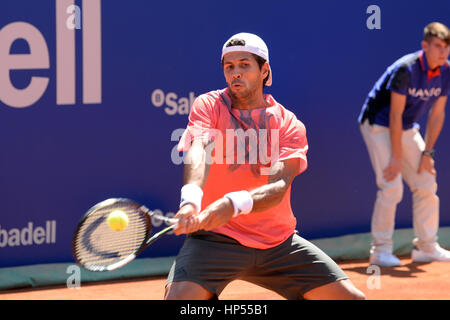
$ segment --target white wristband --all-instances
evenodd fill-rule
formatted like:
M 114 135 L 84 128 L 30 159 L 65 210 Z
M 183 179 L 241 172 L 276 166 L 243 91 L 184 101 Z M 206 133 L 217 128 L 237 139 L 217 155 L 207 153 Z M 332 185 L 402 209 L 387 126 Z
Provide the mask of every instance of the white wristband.
M 203 195 L 203 191 L 202 190 L 198 185 L 194 184 L 187 184 L 182 187 L 181 191 L 181 195 L 180 208 L 186 204 L 191 204 L 196 208 L 197 212 L 200 212 L 201 208 L 201 203 Z
M 251 195 L 248 191 L 244 190 L 242 191 L 232 192 L 224 195 L 224 197 L 230 199 L 233 204 L 234 208 L 234 213 L 233 217 L 236 217 L 238 215 L 243 214 L 247 214 L 251 212 L 253 208 L 253 200 Z

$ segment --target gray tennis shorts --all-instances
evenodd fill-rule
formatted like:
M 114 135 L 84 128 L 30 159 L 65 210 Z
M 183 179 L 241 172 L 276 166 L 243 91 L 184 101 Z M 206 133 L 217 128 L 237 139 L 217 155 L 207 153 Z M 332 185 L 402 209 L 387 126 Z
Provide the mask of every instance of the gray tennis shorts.
M 348 278 L 338 265 L 320 249 L 308 241 L 296 234 L 291 235 L 286 241 L 275 247 L 263 250 L 244 246 L 230 237 L 212 232 L 201 231 L 188 235 L 170 270 L 166 285 L 172 282 L 189 281 L 199 284 L 218 297 L 229 282 L 237 279 L 244 280 L 274 291 L 289 300 L 302 299 L 304 294 L 314 288 L 336 281 Z

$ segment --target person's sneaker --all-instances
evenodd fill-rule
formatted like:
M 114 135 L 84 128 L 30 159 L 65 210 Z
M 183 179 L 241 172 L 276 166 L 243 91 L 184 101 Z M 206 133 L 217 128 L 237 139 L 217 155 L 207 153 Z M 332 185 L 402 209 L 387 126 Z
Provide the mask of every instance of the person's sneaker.
M 444 249 L 437 244 L 436 243 L 434 250 L 430 252 L 426 252 L 419 249 L 415 247 L 412 251 L 412 258 L 413 262 L 428 262 L 437 261 L 446 262 L 450 262 L 450 251 Z
M 371 265 L 377 265 L 383 267 L 390 267 L 401 266 L 401 262 L 396 256 L 391 253 L 383 252 L 380 252 L 376 253 L 371 253 L 370 255 L 370 259 L 369 261 Z

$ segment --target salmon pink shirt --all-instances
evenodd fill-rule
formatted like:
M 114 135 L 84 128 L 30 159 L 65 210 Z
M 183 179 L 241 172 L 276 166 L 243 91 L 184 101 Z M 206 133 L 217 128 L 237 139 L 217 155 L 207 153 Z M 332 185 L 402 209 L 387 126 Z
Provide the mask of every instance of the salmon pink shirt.
M 232 108 L 231 100 L 227 89 L 208 92 L 197 97 L 191 108 L 188 125 L 178 144 L 178 151 L 187 151 L 194 139 L 205 138 L 214 141 L 208 176 L 203 189 L 202 209 L 221 198 L 227 193 L 244 190 L 250 191 L 268 183 L 270 175 L 270 167 L 274 162 L 294 158 L 301 159 L 298 174 L 307 169 L 307 159 L 306 155 L 308 148 L 305 125 L 296 118 L 295 114 L 286 109 L 269 94 L 263 95 L 268 107 L 248 110 Z M 252 212 L 234 217 L 226 224 L 211 231 L 228 236 L 236 240 L 244 246 L 261 249 L 266 249 L 279 245 L 295 232 L 296 220 L 291 208 L 290 197 L 290 186 L 280 203 L 264 211 Z

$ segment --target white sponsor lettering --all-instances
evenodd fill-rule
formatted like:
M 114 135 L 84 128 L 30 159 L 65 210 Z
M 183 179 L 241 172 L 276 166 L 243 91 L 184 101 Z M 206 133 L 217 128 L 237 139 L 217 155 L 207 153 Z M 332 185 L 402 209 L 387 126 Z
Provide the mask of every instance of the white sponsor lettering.
M 50 81 L 49 77 L 43 77 L 31 76 L 31 80 L 26 88 L 18 89 L 12 84 L 9 71 L 20 70 L 50 69 L 49 50 L 44 36 L 36 27 L 26 22 L 12 22 L 0 29 L 0 93 L 0 101 L 6 105 L 15 108 L 23 108 L 31 106 L 39 100 L 45 92 Z M 55 0 L 56 24 L 56 105 L 63 105 L 76 104 L 75 93 L 75 30 L 81 30 L 80 23 L 81 16 L 80 8 L 74 5 L 74 0 Z M 83 53 L 83 104 L 97 104 L 102 102 L 101 93 L 102 86 L 101 67 L 101 0 L 83 0 L 83 17 L 82 21 L 83 43 L 82 49 Z M 17 39 L 24 39 L 29 48 L 29 54 L 10 54 L 10 48 Z
M 28 222 L 26 226 L 20 229 L 19 228 L 3 229 L 0 224 L 0 248 L 7 247 L 25 246 L 34 245 L 51 244 L 56 243 L 56 223 L 55 219 L 50 221 L 46 221 L 45 226 L 35 226 L 33 222 Z
M 151 95 L 151 102 L 153 106 L 158 108 L 164 106 L 165 106 L 164 110 L 166 114 L 171 116 L 176 115 L 188 115 L 190 111 L 192 105 L 196 97 L 194 92 L 189 92 L 188 97 L 180 97 L 177 93 L 173 92 L 169 92 L 165 93 L 162 89 L 155 89 Z
M 47 87 L 49 82 L 49 78 L 32 76 L 28 86 L 22 89 L 17 89 L 10 80 L 10 70 L 16 70 L 27 69 L 31 70 L 36 69 L 48 69 L 50 66 L 48 49 L 44 38 L 40 31 L 32 25 L 25 22 L 15 22 L 7 25 L 0 30 L 0 89 L 0 101 L 12 107 L 19 108 L 27 107 L 31 105 L 41 98 Z M 24 39 L 27 43 L 29 47 L 29 54 L 10 54 L 10 48 L 16 39 Z
M 441 95 L 442 90 L 441 88 L 421 89 L 413 88 L 409 88 L 408 91 L 409 95 L 410 95 L 416 98 L 420 98 L 420 99 L 425 101 L 432 97 L 437 97 Z

